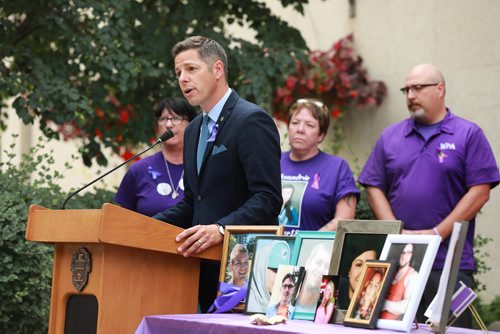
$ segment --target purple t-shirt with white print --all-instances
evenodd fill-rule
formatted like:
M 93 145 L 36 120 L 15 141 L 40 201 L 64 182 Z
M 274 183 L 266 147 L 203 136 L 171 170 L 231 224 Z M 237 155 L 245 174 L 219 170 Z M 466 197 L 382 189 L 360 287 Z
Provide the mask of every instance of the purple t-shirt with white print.
M 353 175 L 346 161 L 340 158 L 320 151 L 317 155 L 310 159 L 303 161 L 291 161 L 289 152 L 283 152 L 281 158 L 281 175 L 284 204 L 279 216 L 280 225 L 285 225 L 285 235 L 295 235 L 297 230 L 318 230 L 334 218 L 337 202 L 349 194 L 355 195 L 359 200 L 359 191 L 356 187 Z M 285 200 L 290 197 L 290 201 Z
M 171 178 L 175 186 L 172 186 L 163 155 L 161 151 L 133 163 L 122 180 L 117 192 L 114 197 L 115 202 L 126 208 L 148 216 L 153 216 L 178 203 L 184 196 L 184 188 L 182 176 L 183 164 L 168 164 Z M 173 195 L 174 189 L 177 189 L 178 196 Z

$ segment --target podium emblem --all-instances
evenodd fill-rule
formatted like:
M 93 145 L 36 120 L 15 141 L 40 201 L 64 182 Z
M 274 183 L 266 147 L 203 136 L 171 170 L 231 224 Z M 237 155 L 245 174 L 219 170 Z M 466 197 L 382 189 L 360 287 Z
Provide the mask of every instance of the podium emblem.
M 71 264 L 72 278 L 73 287 L 74 286 L 78 292 L 81 292 L 87 283 L 88 281 L 89 274 L 91 270 L 91 259 L 90 252 L 86 248 L 82 247 L 78 249 L 73 253 Z

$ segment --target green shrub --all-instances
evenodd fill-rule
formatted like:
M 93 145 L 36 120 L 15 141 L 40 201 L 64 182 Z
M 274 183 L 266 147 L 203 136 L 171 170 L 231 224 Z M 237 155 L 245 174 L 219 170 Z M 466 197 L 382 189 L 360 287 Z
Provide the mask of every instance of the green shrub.
M 494 240 L 488 237 L 484 237 L 478 233 L 474 238 L 474 256 L 476 268 L 475 274 L 475 282 L 476 286 L 474 290 L 478 293 L 482 291 L 486 290 L 486 286 L 478 280 L 478 277 L 486 273 L 491 270 L 491 267 L 488 265 L 487 260 L 491 255 L 483 249 L 490 242 Z
M 474 275 L 475 283 L 474 291 L 478 293 L 486 290 L 486 285 L 479 280 L 479 277 L 492 269 L 489 265 L 487 261 L 490 256 L 490 254 L 483 249 L 490 242 L 494 239 L 487 237 L 477 234 L 474 239 L 474 257 L 476 266 L 476 270 Z M 484 323 L 488 326 L 495 321 L 500 321 L 500 296 L 495 296 L 495 299 L 489 304 L 484 304 L 480 297 L 476 298 L 473 303 Z M 480 328 L 475 319 L 474 320 L 474 328 Z
M 486 327 L 487 327 L 496 321 L 500 321 L 500 296 L 496 295 L 492 302 L 488 304 L 483 303 L 479 296 L 476 298 L 473 303 Z M 480 329 L 480 327 L 474 319 L 474 328 Z
M 356 208 L 355 219 L 373 220 L 375 218 L 372 211 L 369 206 L 367 198 L 367 193 L 366 188 L 363 187 L 358 184 L 357 185 L 358 189 L 361 192 L 359 201 Z
M 7 157 L 6 162 L 0 163 L 0 247 L 0 333 L 46 333 L 48 328 L 53 249 L 51 245 L 29 242 L 25 240 L 25 230 L 29 205 L 36 204 L 52 209 L 59 208 L 67 195 L 56 183 L 63 178 L 63 174 L 53 169 L 54 160 L 51 153 L 39 154 L 40 150 L 46 142 L 40 140 L 38 145 L 31 150 L 29 154 L 23 155 L 18 165 L 13 162 L 15 158 L 14 150 L 15 144 L 10 145 L 10 151 L 4 151 Z M 91 208 L 100 207 L 105 200 L 111 198 L 112 192 L 100 190 L 96 194 L 87 194 L 73 198 L 67 207 L 73 208 L 82 207 Z M 70 169 L 70 164 L 66 163 L 66 168 Z
M 360 192 L 360 198 L 357 204 L 355 215 L 355 219 L 372 220 L 376 219 L 368 203 L 367 195 L 367 191 L 365 187 L 361 186 L 360 184 L 356 182 L 356 186 Z M 351 167 L 354 175 L 355 180 L 357 181 L 359 175 L 361 171 L 361 168 L 359 160 L 356 157 Z

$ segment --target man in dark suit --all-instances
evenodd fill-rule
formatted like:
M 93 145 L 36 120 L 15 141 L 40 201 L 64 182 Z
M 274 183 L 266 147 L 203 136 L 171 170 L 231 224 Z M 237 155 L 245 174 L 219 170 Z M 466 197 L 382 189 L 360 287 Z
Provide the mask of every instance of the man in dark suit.
M 280 173 L 280 148 L 278 131 L 272 119 L 262 108 L 241 98 L 228 86 L 227 59 L 225 52 L 221 45 L 212 39 L 200 36 L 194 36 L 176 44 L 172 50 L 175 62 L 175 70 L 181 90 L 190 104 L 202 107 L 203 113 L 193 120 L 185 130 L 184 149 L 184 176 L 185 198 L 175 206 L 154 217 L 187 229 L 176 237 L 176 241 L 181 243 L 177 251 L 185 256 L 199 253 L 223 241 L 224 225 L 277 225 L 277 219 L 282 203 Z M 199 299 L 202 313 L 206 311 L 216 296 L 219 268 L 219 264 L 211 261 L 202 261 L 200 278 Z

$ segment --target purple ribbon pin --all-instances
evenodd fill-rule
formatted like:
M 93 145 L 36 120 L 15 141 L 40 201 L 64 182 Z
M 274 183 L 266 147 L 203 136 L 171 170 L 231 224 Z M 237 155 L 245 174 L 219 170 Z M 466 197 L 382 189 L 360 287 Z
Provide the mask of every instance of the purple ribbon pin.
M 153 179 L 154 180 L 156 180 L 160 175 L 161 177 L 162 173 L 157 171 L 153 170 L 151 166 L 148 166 L 148 173 L 150 174 Z
M 214 142 L 216 138 L 217 134 L 218 126 L 220 124 L 215 124 L 212 130 L 212 132 L 209 138 L 208 138 L 207 142 Z

